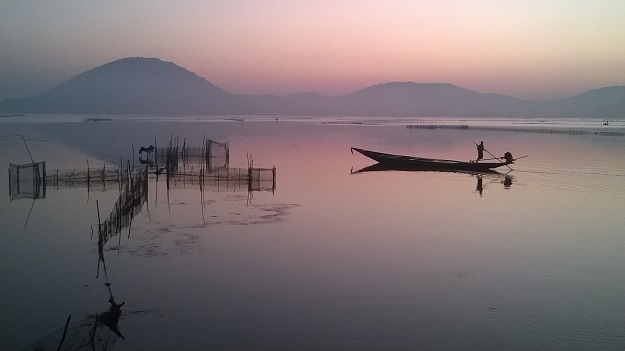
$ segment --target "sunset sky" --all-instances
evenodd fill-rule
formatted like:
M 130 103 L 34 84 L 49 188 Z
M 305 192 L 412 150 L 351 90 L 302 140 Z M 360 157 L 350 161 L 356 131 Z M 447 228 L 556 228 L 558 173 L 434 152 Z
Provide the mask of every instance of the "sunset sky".
M 491 0 L 321 0 L 311 1 L 289 0 L 202 0 L 190 1 L 144 0 L 71 1 L 2 0 L 0 4 L 0 98 L 30 96 L 53 87 L 80 73 L 123 57 L 155 57 L 176 63 L 228 91 L 238 93 L 282 95 L 307 91 L 330 95 L 347 93 L 370 85 L 394 81 L 446 82 L 481 92 L 491 92 L 531 99 L 547 99 L 571 96 L 595 88 L 612 85 L 625 85 L 625 0 L 533 0 L 513 1 Z

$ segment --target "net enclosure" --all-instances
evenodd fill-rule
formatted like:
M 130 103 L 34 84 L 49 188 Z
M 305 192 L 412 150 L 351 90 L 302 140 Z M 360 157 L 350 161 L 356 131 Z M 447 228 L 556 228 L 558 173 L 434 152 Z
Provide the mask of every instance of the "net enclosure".
M 46 192 L 46 169 L 45 162 L 33 163 L 28 164 L 16 164 L 10 163 L 9 174 L 9 189 L 10 201 L 27 198 L 34 199 L 40 199 L 45 198 Z
M 248 170 L 248 191 L 275 191 L 276 185 L 276 168 L 256 168 L 250 167 Z

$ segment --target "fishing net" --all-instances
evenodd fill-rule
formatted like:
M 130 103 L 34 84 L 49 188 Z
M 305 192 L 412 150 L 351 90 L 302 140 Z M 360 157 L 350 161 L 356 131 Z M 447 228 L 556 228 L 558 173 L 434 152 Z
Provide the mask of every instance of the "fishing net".
M 89 192 L 96 191 L 105 191 L 108 189 L 116 189 L 120 183 L 129 176 L 128 172 L 120 169 L 112 168 L 106 168 L 105 165 L 101 168 L 96 168 L 65 170 L 52 170 L 47 174 L 46 185 L 55 188 L 87 188 Z
M 100 317 L 97 315 L 82 320 L 67 324 L 67 327 L 62 327 L 46 337 L 38 341 L 24 350 L 35 351 L 61 350 L 66 351 L 92 350 L 104 351 L 111 350 L 119 337 L 110 327 L 103 323 Z
M 211 140 L 207 140 L 206 143 L 207 153 L 209 157 L 216 159 L 220 159 L 225 160 L 229 158 L 229 147 L 227 142 L 222 143 Z
M 229 147 L 227 142 L 223 143 L 218 142 L 211 140 L 207 140 L 205 146 L 206 165 L 208 170 L 223 168 L 228 168 L 229 162 Z
M 249 180 L 248 191 L 275 191 L 275 182 L 276 168 L 274 167 L 272 168 L 249 168 L 248 173 Z
M 26 198 L 35 199 L 45 198 L 45 171 L 45 162 L 38 162 L 40 163 L 22 164 L 16 164 L 10 163 L 9 174 L 9 183 L 10 201 Z
M 138 171 L 130 178 L 123 178 L 120 187 L 121 191 L 115 204 L 109 215 L 99 226 L 98 232 L 100 236 L 99 245 L 100 252 L 102 250 L 102 246 L 112 237 L 116 236 L 124 229 L 130 226 L 133 218 L 140 213 L 143 206 L 148 201 L 148 183 L 147 172 L 142 171 Z
M 167 169 L 175 171 L 179 167 L 187 167 L 193 165 L 204 164 L 209 171 L 228 167 L 229 163 L 229 144 L 226 142 L 222 143 L 211 140 L 205 140 L 202 147 L 188 147 L 184 141 L 181 146 L 180 140 L 176 138 L 171 140 L 168 147 L 155 149 L 154 163 L 146 159 L 141 163 L 155 164 L 159 167 L 167 167 Z

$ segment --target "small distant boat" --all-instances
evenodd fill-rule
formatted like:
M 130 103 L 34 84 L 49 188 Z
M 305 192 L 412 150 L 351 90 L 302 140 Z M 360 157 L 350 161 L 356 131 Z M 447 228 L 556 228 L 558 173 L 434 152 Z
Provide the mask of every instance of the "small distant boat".
M 389 169 L 410 170 L 452 170 L 476 172 L 489 172 L 496 168 L 511 164 L 515 161 L 510 156 L 506 161 L 490 162 L 467 162 L 452 160 L 436 159 L 399 155 L 384 153 L 357 148 L 352 147 L 351 150 L 359 153 L 376 161 L 382 166 Z

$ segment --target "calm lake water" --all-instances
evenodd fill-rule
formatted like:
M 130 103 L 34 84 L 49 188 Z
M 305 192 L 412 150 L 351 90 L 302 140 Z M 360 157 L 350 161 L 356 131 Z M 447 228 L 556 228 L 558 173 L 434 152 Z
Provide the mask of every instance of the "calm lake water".
M 229 144 L 229 166 L 246 168 L 251 158 L 255 167 L 276 168 L 275 187 L 249 192 L 247 187 L 227 182 L 200 188 L 197 181 L 176 182 L 168 189 L 164 176 L 147 178 L 147 197 L 130 225 L 98 248 L 98 209 L 102 220 L 109 217 L 121 192 L 116 182 L 46 187 L 45 199 L 10 196 L 8 171 L 0 172 L 0 349 L 25 350 L 41 341 L 56 350 L 69 314 L 72 322 L 67 339 L 88 338 L 97 316 L 110 314 L 111 301 L 123 305 L 117 326 L 124 339 L 108 332 L 116 350 L 570 350 L 621 350 L 625 348 L 625 141 L 625 122 L 592 120 L 472 119 L 460 120 L 324 118 L 246 118 L 242 119 L 117 117 L 97 122 L 83 122 L 85 116 L 53 116 L 0 119 L 0 162 L 6 170 L 10 163 L 30 163 L 23 136 L 35 161 L 46 161 L 47 172 L 105 168 L 113 170 L 134 160 L 140 146 L 165 146 L 172 136 L 191 146 L 201 146 L 204 137 Z M 529 155 L 497 174 L 386 171 L 352 173 L 375 162 L 349 151 L 351 147 L 436 158 L 467 160 L 475 158 L 475 144 L 481 140 L 496 157 L 509 150 L 516 157 Z

